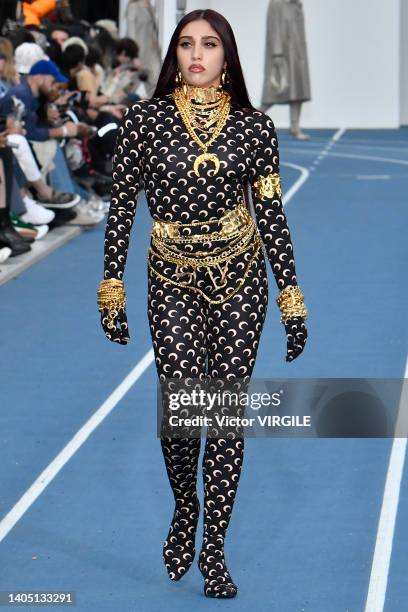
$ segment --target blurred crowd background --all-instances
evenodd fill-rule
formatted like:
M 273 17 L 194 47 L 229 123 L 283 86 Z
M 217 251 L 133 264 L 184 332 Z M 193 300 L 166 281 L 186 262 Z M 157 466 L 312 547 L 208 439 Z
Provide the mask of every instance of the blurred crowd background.
M 3 0 L 0 4 L 0 264 L 8 258 L 30 253 L 33 241 L 42 239 L 51 229 L 67 225 L 78 225 L 88 229 L 103 220 L 108 209 L 111 184 L 112 154 L 121 117 L 128 104 L 152 95 L 161 63 L 155 18 L 149 1 L 131 0 L 127 7 L 127 36 L 120 38 L 118 34 L 118 2 L 92 2 L 85 0 L 34 0 L 26 2 Z

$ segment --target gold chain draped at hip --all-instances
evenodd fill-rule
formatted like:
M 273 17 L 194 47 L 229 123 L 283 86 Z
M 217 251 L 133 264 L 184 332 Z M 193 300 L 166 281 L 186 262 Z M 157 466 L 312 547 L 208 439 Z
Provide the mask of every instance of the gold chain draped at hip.
M 261 239 L 255 223 L 248 211 L 246 204 L 241 202 L 227 212 L 219 219 L 189 223 L 169 222 L 161 220 L 155 220 L 152 228 L 148 264 L 151 271 L 162 279 L 180 287 L 186 288 L 201 294 L 209 303 L 219 304 L 224 302 L 238 292 L 243 285 L 261 245 Z M 205 268 L 216 291 L 228 286 L 228 269 L 233 260 L 241 254 L 252 250 L 251 257 L 233 289 L 218 299 L 213 299 L 204 291 L 196 286 L 198 268 Z M 175 264 L 175 269 L 171 276 L 166 276 L 157 270 L 152 261 L 156 257 L 162 261 Z M 213 223 L 221 226 L 215 231 L 207 231 Z M 200 249 L 193 251 L 198 245 Z

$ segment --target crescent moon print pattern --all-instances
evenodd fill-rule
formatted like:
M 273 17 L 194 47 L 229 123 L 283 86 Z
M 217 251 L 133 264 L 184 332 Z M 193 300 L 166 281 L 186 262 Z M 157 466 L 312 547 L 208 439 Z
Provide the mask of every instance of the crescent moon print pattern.
M 144 188 L 150 213 L 153 219 L 184 223 L 217 219 L 243 199 L 243 184 L 249 180 L 258 228 L 279 289 L 297 284 L 292 243 L 286 217 L 280 197 L 265 200 L 258 197 L 254 185 L 256 178 L 279 172 L 278 140 L 272 119 L 258 110 L 245 110 L 235 104 L 231 105 L 230 113 L 224 128 L 211 145 L 209 152 L 216 154 L 220 161 L 220 169 L 216 175 L 211 160 L 200 165 L 200 178 L 194 173 L 194 160 L 203 152 L 187 132 L 173 98 L 169 94 L 160 98 L 139 101 L 126 109 L 119 128 L 113 159 L 113 183 L 104 244 L 104 277 L 123 279 L 130 234 L 136 211 L 138 192 Z
M 194 161 L 202 151 L 187 133 L 171 94 L 159 98 L 137 102 L 126 110 L 119 129 L 113 159 L 113 184 L 104 245 L 104 278 L 123 278 L 131 230 L 135 216 L 139 190 L 144 189 L 152 219 L 184 223 L 217 219 L 243 199 L 243 186 L 247 181 L 251 186 L 256 221 L 278 288 L 297 284 L 291 239 L 280 196 L 265 200 L 258 197 L 253 183 L 260 177 L 279 172 L 278 142 L 273 122 L 268 116 L 257 110 L 245 110 L 233 104 L 224 128 L 208 149 L 220 159 L 219 171 L 215 175 L 213 162 L 208 161 L 200 165 L 200 178 L 194 172 Z M 268 286 L 266 262 L 263 250 L 259 249 L 248 270 L 247 280 L 230 298 L 219 304 L 209 302 L 196 292 L 170 283 L 147 268 L 148 289 L 147 310 L 157 373 L 160 381 L 175 378 L 251 379 L 268 305 Z M 203 537 L 197 564 L 204 578 L 204 594 L 210 597 L 234 597 L 238 589 L 227 569 L 224 552 L 224 543 L 237 491 L 243 461 L 244 439 L 241 431 L 231 437 L 220 437 L 218 431 L 208 432 L 202 462 L 204 501 Z M 200 508 L 196 488 L 201 439 L 160 435 L 160 442 L 168 477 L 175 501 L 175 508 L 163 549 L 164 564 L 171 580 L 179 580 L 191 567 L 195 554 L 195 539 Z M 227 278 L 232 287 L 247 266 L 251 254 L 246 252 L 231 261 Z M 198 268 L 195 282 L 197 287 L 217 298 L 216 291 L 206 268 Z M 169 275 L 168 262 L 155 259 L 154 265 L 165 277 Z
M 254 367 L 260 338 L 266 315 L 268 300 L 268 284 L 265 261 L 260 250 L 247 282 L 231 299 L 220 305 L 211 304 L 199 295 L 171 284 L 148 271 L 148 317 L 157 370 L 160 381 L 172 378 L 224 379 L 249 381 Z M 207 435 L 202 464 L 204 491 L 204 508 L 203 541 L 198 560 L 198 566 L 204 577 L 204 594 L 210 597 L 233 597 L 237 592 L 237 587 L 227 569 L 224 554 L 224 542 L 239 481 L 244 449 L 244 438 L 239 433 L 232 438 L 222 438 L 215 426 Z M 198 457 L 200 452 L 200 438 L 174 438 L 162 436 L 161 443 L 163 454 L 176 505 L 169 532 L 163 547 L 164 562 L 170 579 L 179 580 L 189 569 L 194 559 L 197 522 L 196 486 Z M 208 290 L 210 282 L 203 271 L 198 280 Z

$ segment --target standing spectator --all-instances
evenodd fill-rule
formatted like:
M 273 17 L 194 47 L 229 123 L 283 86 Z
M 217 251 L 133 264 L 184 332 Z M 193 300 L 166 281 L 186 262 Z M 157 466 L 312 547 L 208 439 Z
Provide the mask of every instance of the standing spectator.
M 290 134 L 301 141 L 311 137 L 300 129 L 300 118 L 302 103 L 311 100 L 310 81 L 303 9 L 301 0 L 270 0 L 268 8 L 266 30 L 266 46 L 261 110 L 265 112 L 274 104 L 289 104 L 290 110 Z
M 161 52 L 158 37 L 158 29 L 154 13 L 149 0 L 130 0 L 126 9 L 125 16 L 127 27 L 126 36 L 131 38 L 138 43 L 140 50 L 140 58 L 142 63 L 148 74 L 148 79 L 145 84 L 146 96 L 149 97 L 153 94 L 161 67 Z

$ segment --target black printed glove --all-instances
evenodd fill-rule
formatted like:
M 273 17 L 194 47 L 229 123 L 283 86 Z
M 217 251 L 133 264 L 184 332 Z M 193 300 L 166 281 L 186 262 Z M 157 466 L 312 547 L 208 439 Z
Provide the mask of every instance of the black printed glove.
M 304 318 L 299 316 L 288 318 L 284 324 L 287 336 L 287 354 L 285 360 L 289 362 L 292 361 L 298 357 L 304 349 L 308 335 L 308 333 L 304 322 Z
M 122 308 L 117 311 L 109 311 L 105 309 L 101 310 L 101 324 L 104 332 L 108 340 L 118 343 L 122 345 L 126 345 L 130 339 L 126 312 L 124 308 Z

